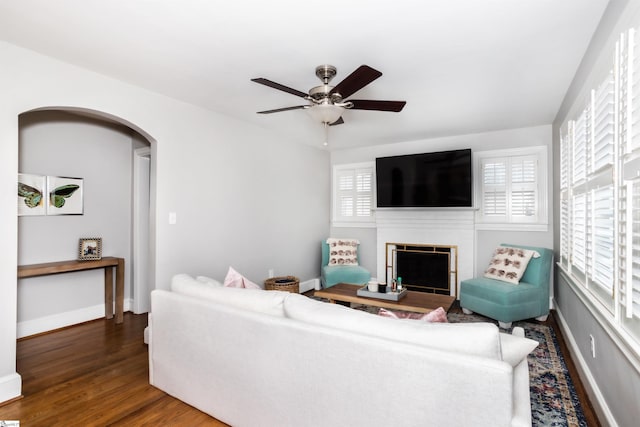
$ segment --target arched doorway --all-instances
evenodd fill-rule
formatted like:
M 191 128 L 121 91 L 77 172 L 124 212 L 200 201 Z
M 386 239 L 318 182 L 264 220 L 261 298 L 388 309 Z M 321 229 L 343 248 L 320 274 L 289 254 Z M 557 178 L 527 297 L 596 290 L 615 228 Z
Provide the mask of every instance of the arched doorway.
M 59 176 L 75 176 L 84 178 L 84 213 L 79 216 L 18 218 L 18 264 L 74 259 L 78 237 L 103 237 L 103 255 L 123 256 L 127 261 L 125 309 L 143 313 L 148 305 L 135 300 L 136 295 L 141 299 L 150 292 L 155 259 L 149 241 L 154 234 L 149 217 L 154 200 L 152 196 L 155 180 L 151 173 L 155 168 L 147 167 L 146 184 L 135 186 L 134 171 L 137 150 L 146 149 L 149 166 L 153 162 L 154 140 L 126 121 L 100 112 L 77 108 L 53 108 L 32 110 L 20 115 L 19 137 L 19 172 Z M 82 277 L 84 273 L 28 279 L 18 285 L 18 337 L 29 335 L 103 316 L 104 310 L 94 299 L 102 297 L 100 272 L 89 273 Z M 134 227 L 134 206 L 146 203 L 146 221 L 140 222 L 140 216 Z M 134 271 L 149 271 L 145 284 L 136 280 Z M 142 227 L 146 227 L 146 233 L 137 232 Z M 147 248 L 146 252 L 141 253 L 140 248 Z

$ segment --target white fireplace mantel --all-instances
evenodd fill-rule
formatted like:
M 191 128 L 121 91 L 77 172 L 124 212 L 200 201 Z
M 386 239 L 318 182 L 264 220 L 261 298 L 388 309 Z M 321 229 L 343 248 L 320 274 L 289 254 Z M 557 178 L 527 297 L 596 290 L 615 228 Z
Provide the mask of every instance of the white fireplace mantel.
M 440 245 L 457 246 L 458 254 L 458 282 L 452 288 L 452 295 L 456 294 L 461 280 L 472 278 L 475 270 L 474 262 L 475 246 L 474 210 L 468 209 L 443 209 L 431 210 L 409 209 L 378 209 L 375 214 L 377 234 L 377 277 L 379 281 L 385 281 L 386 251 L 386 243 L 409 243 L 425 245 Z

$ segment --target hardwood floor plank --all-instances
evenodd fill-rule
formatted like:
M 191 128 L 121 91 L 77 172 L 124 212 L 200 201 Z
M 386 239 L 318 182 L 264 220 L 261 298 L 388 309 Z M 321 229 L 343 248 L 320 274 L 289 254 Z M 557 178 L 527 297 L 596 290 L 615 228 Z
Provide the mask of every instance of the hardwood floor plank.
M 21 426 L 45 426 L 68 425 L 89 426 L 183 425 L 224 426 L 225 424 L 170 396 L 149 384 L 148 371 L 148 351 L 143 342 L 143 331 L 147 324 L 147 316 L 127 313 L 123 324 L 116 324 L 111 320 L 102 319 L 19 340 L 17 344 L 17 369 L 23 380 L 23 398 L 0 407 L 0 420 L 21 420 Z

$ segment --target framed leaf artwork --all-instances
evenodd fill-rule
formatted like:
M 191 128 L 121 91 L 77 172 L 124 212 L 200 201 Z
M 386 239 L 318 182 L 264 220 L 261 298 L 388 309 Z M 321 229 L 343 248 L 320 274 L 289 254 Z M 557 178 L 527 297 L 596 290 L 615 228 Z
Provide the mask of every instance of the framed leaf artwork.
M 48 176 L 47 181 L 48 196 L 47 199 L 47 215 L 83 215 L 83 179 L 79 178 Z
M 25 216 L 46 215 L 47 194 L 46 187 L 46 177 L 41 175 L 27 174 L 20 173 L 18 176 L 17 190 L 18 202 L 18 216 Z

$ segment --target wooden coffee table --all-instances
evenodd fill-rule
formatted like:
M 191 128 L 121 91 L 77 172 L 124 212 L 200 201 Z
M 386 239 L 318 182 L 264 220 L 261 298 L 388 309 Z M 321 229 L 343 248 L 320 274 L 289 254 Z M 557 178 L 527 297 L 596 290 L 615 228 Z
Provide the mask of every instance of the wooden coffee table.
M 398 310 L 422 313 L 428 313 L 442 306 L 447 313 L 456 299 L 452 296 L 412 291 L 407 291 L 407 295 L 398 301 L 394 301 L 358 296 L 356 291 L 363 286 L 343 283 L 339 283 L 329 288 L 314 291 L 314 296 L 327 299 L 332 303 L 336 303 L 337 301 L 353 303 Z

